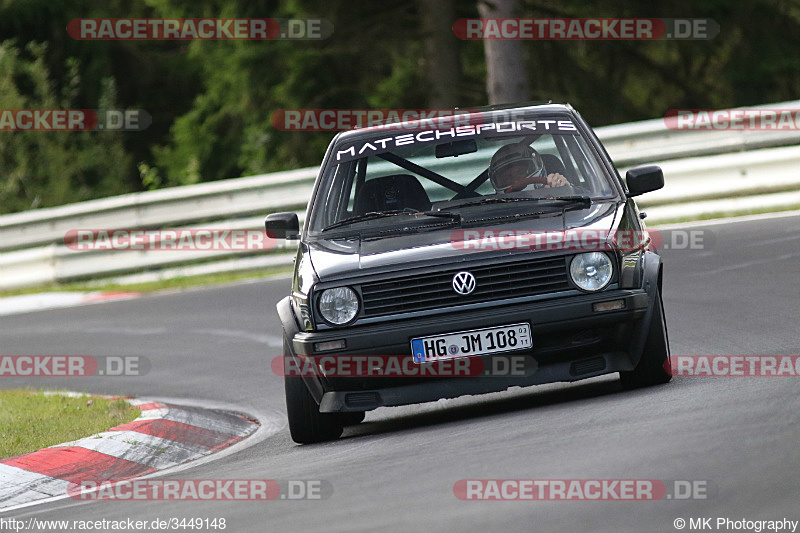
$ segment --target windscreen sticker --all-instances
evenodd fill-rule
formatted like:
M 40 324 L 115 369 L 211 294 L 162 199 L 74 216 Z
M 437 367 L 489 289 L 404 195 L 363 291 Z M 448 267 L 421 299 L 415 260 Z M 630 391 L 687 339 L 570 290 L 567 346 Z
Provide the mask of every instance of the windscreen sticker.
M 388 152 L 401 147 L 414 144 L 441 141 L 448 141 L 460 138 L 468 138 L 490 134 L 494 136 L 499 135 L 514 135 L 534 133 L 541 134 L 545 133 L 554 134 L 573 134 L 577 132 L 575 124 L 569 120 L 542 119 L 534 120 L 499 122 L 492 122 L 480 124 L 457 126 L 446 129 L 431 129 L 381 138 L 357 141 L 346 148 L 337 149 L 335 153 L 335 163 L 341 163 L 368 156 Z

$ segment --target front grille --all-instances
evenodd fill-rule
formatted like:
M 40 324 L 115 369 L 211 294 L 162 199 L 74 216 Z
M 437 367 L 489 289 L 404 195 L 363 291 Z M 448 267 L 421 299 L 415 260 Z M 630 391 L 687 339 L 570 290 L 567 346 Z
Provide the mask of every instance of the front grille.
M 475 303 L 536 295 L 570 289 L 567 275 L 566 258 L 562 257 L 526 260 L 481 266 L 464 266 L 439 272 L 396 278 L 392 280 L 364 284 L 361 286 L 365 317 L 372 317 Z M 476 277 L 476 288 L 470 295 L 462 295 L 455 292 L 452 285 L 453 276 L 460 271 L 468 271 Z

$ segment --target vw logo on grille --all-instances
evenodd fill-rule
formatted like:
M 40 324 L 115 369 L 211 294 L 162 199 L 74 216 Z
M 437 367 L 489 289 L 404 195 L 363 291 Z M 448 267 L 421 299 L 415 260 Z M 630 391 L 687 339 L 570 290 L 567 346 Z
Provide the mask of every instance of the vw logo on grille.
M 452 284 L 454 291 L 462 295 L 467 295 L 473 292 L 476 287 L 476 280 L 473 274 L 467 271 L 463 271 L 456 274 L 453 278 Z

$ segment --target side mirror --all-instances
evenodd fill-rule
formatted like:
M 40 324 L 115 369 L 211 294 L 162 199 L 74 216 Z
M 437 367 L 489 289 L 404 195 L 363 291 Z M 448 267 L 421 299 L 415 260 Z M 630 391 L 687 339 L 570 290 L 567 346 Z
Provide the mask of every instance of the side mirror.
M 633 168 L 627 171 L 626 176 L 626 181 L 628 189 L 627 197 L 632 197 L 660 189 L 664 186 L 664 180 L 663 173 L 660 167 L 655 165 L 648 165 Z
M 293 212 L 282 212 L 267 215 L 265 219 L 265 227 L 268 237 L 273 237 L 277 239 L 297 239 L 299 236 L 299 222 L 297 214 Z

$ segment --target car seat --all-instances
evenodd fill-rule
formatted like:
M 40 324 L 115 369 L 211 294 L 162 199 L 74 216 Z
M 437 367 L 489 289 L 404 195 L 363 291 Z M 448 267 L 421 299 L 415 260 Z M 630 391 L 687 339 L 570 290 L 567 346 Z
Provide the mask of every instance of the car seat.
M 381 211 L 401 210 L 408 208 L 424 211 L 429 210 L 431 206 L 430 200 L 422 185 L 416 177 L 406 174 L 397 174 L 371 179 L 365 182 L 354 203 L 354 215 L 358 216 L 368 212 Z

